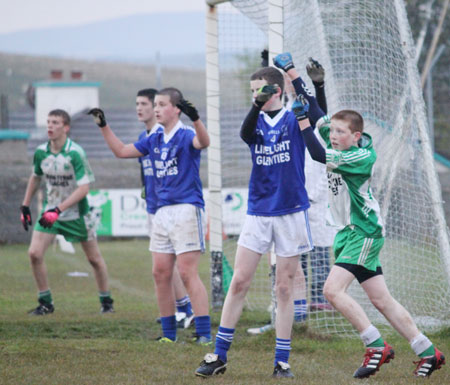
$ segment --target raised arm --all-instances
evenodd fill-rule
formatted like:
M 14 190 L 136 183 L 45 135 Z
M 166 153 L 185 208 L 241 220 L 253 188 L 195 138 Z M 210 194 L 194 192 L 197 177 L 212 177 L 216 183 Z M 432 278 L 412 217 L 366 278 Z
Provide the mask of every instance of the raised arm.
M 310 57 L 309 62 L 306 67 L 306 70 L 308 75 L 312 81 L 315 89 L 315 96 L 317 100 L 319 106 L 326 115 L 327 112 L 327 102 L 325 92 L 325 80 L 324 82 L 325 75 L 325 71 L 322 65 L 317 61 Z
M 199 116 L 198 111 L 194 105 L 189 101 L 185 99 L 181 99 L 180 103 L 177 104 L 177 107 L 190 118 L 196 132 L 196 135 L 193 139 L 192 143 L 195 148 L 200 150 L 209 146 L 210 144 L 210 138 L 205 126 L 201 120 Z
M 326 151 L 320 143 L 316 136 L 308 118 L 309 105 L 304 97 L 301 94 L 294 102 L 292 106 L 292 110 L 296 116 L 299 126 L 307 147 L 312 159 L 325 164 L 326 162 Z
M 299 75 L 295 67 L 290 53 L 286 52 L 278 55 L 273 59 L 274 65 L 279 68 L 286 72 L 291 80 L 294 87 L 297 95 L 302 95 L 308 102 L 310 106 L 309 109 L 309 119 L 314 126 L 318 119 L 325 115 L 325 114 L 319 106 L 316 99 L 303 81 Z
M 254 135 L 259 114 L 264 104 L 274 95 L 278 92 L 279 88 L 273 85 L 266 85 L 257 90 L 256 96 L 254 100 L 251 108 L 249 112 L 243 122 L 240 132 L 240 136 L 246 143 L 250 143 Z
M 106 121 L 104 112 L 98 108 L 94 108 L 89 111 L 88 114 L 92 115 L 95 123 L 100 127 L 103 136 L 106 142 L 116 157 L 121 158 L 134 158 L 139 157 L 144 155 L 135 148 L 134 144 L 124 144 L 114 133 L 109 126 Z

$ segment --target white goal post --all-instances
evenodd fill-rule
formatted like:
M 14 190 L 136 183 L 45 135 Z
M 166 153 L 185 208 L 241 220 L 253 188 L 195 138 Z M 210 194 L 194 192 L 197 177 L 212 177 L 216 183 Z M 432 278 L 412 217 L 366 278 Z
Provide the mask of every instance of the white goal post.
M 249 76 L 261 65 L 260 52 L 267 48 L 271 57 L 282 51 L 291 51 L 296 66 L 305 82 L 313 89 L 305 70 L 308 57 L 313 57 L 324 66 L 328 110 L 331 114 L 345 108 L 355 109 L 363 115 L 367 132 L 372 135 L 378 156 L 373 177 L 374 193 L 380 204 L 386 229 L 386 241 L 380 257 L 385 278 L 393 296 L 409 310 L 421 329 L 433 330 L 450 324 L 450 257 L 449 234 L 443 210 L 441 192 L 434 165 L 418 72 L 415 61 L 415 50 L 403 0 L 235 0 L 231 1 L 207 1 L 207 125 L 212 141 L 208 151 L 209 185 L 210 246 L 212 262 L 213 307 L 219 307 L 223 297 L 220 277 L 223 255 L 232 263 L 236 246 L 236 233 L 223 240 L 223 209 L 226 199 L 222 190 L 247 189 L 251 166 L 250 155 L 247 146 L 239 139 L 239 128 L 250 107 Z M 255 311 L 265 312 L 271 300 L 270 269 L 268 258 L 263 257 L 248 296 L 248 307 Z M 354 335 L 352 326 L 335 311 L 309 313 L 308 326 L 330 333 Z M 382 325 L 387 324 L 355 282 L 349 290 L 375 323 Z

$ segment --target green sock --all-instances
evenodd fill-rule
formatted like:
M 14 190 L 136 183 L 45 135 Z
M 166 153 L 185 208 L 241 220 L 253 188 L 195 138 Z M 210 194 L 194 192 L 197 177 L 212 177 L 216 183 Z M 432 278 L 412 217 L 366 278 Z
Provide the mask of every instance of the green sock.
M 111 296 L 110 291 L 105 291 L 107 292 L 99 292 L 99 298 L 101 303 L 102 303 L 107 299 L 111 299 Z
M 52 304 L 53 303 L 52 298 L 51 292 L 50 290 L 46 290 L 46 291 L 39 292 L 38 297 L 38 299 L 48 304 Z
M 432 344 L 430 347 L 420 354 L 419 355 L 420 358 L 423 358 L 429 356 L 433 356 L 435 353 L 434 345 Z
M 380 347 L 384 347 L 384 342 L 382 338 L 381 337 L 379 338 L 370 344 L 367 345 L 367 347 L 372 348 Z

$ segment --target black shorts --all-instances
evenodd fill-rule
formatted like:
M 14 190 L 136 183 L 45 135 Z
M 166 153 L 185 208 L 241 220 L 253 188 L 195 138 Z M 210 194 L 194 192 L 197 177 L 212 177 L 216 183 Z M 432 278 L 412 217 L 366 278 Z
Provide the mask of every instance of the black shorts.
M 347 270 L 348 271 L 353 274 L 360 284 L 369 279 L 375 276 L 383 274 L 381 266 L 377 267 L 376 271 L 373 271 L 366 268 L 360 265 L 351 264 L 345 263 L 335 263 L 335 265 L 339 266 Z

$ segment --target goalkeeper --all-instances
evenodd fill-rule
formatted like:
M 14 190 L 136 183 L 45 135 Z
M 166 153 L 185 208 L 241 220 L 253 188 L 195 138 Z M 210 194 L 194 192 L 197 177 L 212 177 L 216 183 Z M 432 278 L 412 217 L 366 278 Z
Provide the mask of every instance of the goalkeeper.
M 28 253 L 30 258 L 32 271 L 39 291 L 38 301 L 40 305 L 29 313 L 33 315 L 46 315 L 54 312 L 54 305 L 48 281 L 47 268 L 44 259 L 45 252 L 54 239 L 56 234 L 62 234 L 67 241 L 80 242 L 84 252 L 93 269 L 99 292 L 102 313 L 108 313 L 113 312 L 113 302 L 108 287 L 108 278 L 107 267 L 99 249 L 96 238 L 95 220 L 91 216 L 86 196 L 89 191 L 89 183 L 93 182 L 94 178 L 83 149 L 68 137 L 70 126 L 70 118 L 65 110 L 54 110 L 49 113 L 47 121 L 47 132 L 49 141 L 39 146 L 34 153 L 33 170 L 28 182 L 24 199 L 21 208 L 21 221 L 26 232 L 32 224 L 31 212 L 29 207 L 33 196 L 39 186 L 42 176 L 45 180 L 46 197 L 40 219 L 35 225 Z
M 362 116 L 354 110 L 343 110 L 330 117 L 324 116 L 317 123 L 318 131 L 328 146 L 325 150 L 317 139 L 308 119 L 308 102 L 302 96 L 292 106 L 308 149 L 313 159 L 327 165 L 328 170 L 329 190 L 330 222 L 338 230 L 333 246 L 336 260 L 326 281 L 324 288 L 325 297 L 359 332 L 366 349 L 363 363 L 354 373 L 354 378 L 365 378 L 376 373 L 382 364 L 387 363 L 394 358 L 394 349 L 383 340 L 378 330 L 370 321 L 362 308 L 346 291 L 355 277 L 373 304 L 399 333 L 408 340 L 413 350 L 420 358 L 414 371 L 415 376 L 426 377 L 445 363 L 444 355 L 436 348 L 428 338 L 419 331 L 407 310 L 390 295 L 384 279 L 379 258 L 379 254 L 384 243 L 384 231 L 378 203 L 373 196 L 370 185 L 370 181 L 376 156 L 370 135 L 363 132 L 364 124 Z M 289 54 L 283 54 L 275 59 L 275 64 L 283 68 L 291 79 L 299 77 Z
M 120 158 L 137 158 L 149 155 L 152 162 L 155 190 L 157 202 L 150 243 L 153 259 L 153 275 L 155 283 L 157 299 L 161 317 L 162 336 L 157 339 L 161 342 L 172 343 L 176 341 L 177 331 L 174 295 L 172 285 L 175 262 L 190 297 L 195 315 L 196 334 L 194 339 L 197 344 L 206 345 L 211 343 L 211 327 L 207 291 L 198 274 L 198 266 L 201 254 L 205 250 L 204 235 L 204 204 L 201 181 L 199 173 L 201 149 L 209 146 L 209 136 L 203 123 L 200 119 L 196 108 L 182 96 L 181 92 L 175 88 L 164 88 L 155 95 L 155 113 L 157 121 L 161 127 L 133 144 L 125 144 L 117 138 L 107 123 L 103 111 L 97 108 L 90 110 L 89 114 L 93 115 L 95 123 L 99 126 L 106 142 L 116 156 Z M 194 128 L 185 125 L 178 119 L 182 111 L 192 120 Z
M 291 348 L 291 335 L 294 312 L 293 290 L 294 274 L 297 268 L 300 254 L 309 251 L 313 247 L 309 229 L 308 216 L 309 200 L 305 189 L 304 166 L 305 146 L 294 113 L 283 107 L 282 100 L 284 85 L 284 75 L 274 67 L 257 70 L 250 78 L 250 87 L 254 99 L 250 110 L 242 125 L 240 135 L 249 147 L 253 165 L 249 185 L 249 192 L 247 216 L 239 238 L 235 261 L 235 269 L 222 311 L 220 325 L 216 337 L 214 354 L 208 353 L 195 373 L 197 376 L 206 377 L 225 372 L 227 364 L 227 354 L 232 342 L 236 326 L 242 311 L 246 295 L 262 255 L 269 251 L 274 242 L 276 257 L 276 279 L 275 288 L 277 304 L 275 357 L 273 367 L 273 378 L 294 377 L 289 365 L 289 355 Z

